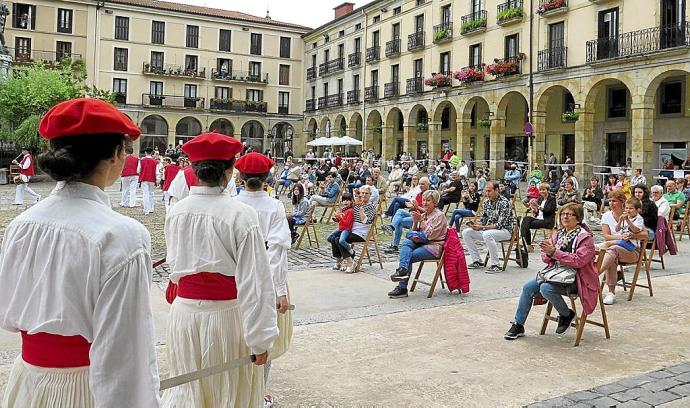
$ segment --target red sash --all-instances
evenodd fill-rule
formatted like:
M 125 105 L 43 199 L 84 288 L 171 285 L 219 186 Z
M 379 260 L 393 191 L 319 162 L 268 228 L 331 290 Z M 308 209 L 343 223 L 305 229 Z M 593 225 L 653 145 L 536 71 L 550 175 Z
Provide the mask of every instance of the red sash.
M 170 281 L 166 290 L 166 299 L 171 305 L 177 296 L 188 299 L 203 300 L 232 300 L 237 298 L 237 289 L 234 277 L 212 272 L 200 272 L 195 274 L 182 277 L 177 285 Z
M 72 336 L 65 336 L 46 333 L 38 333 L 31 335 L 24 331 L 21 331 L 22 341 L 22 359 L 27 363 L 35 366 L 47 368 L 67 368 L 89 366 L 90 364 L 89 354 L 91 345 L 84 337 L 78 335 Z

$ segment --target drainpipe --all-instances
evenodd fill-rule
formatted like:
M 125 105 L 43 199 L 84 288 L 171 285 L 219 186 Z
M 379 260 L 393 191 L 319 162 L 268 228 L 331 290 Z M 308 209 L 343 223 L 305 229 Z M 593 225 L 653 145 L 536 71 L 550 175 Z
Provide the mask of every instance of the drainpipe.
M 362 83 L 363 87 L 361 88 L 362 102 L 362 151 L 364 151 L 366 144 L 366 136 L 367 138 L 366 127 L 367 123 L 366 118 L 366 104 L 365 95 L 367 72 L 367 65 L 366 56 L 368 32 L 368 19 L 367 14 L 363 8 L 361 13 L 364 17 L 364 33 L 361 44 L 362 44 L 364 57 L 360 56 L 362 65 Z
M 529 54 L 529 108 L 529 122 L 533 127 L 534 119 L 534 83 L 533 72 L 534 54 L 533 21 L 534 14 L 533 7 L 534 0 L 530 0 L 530 7 L 529 46 L 530 47 Z M 532 134 L 528 136 L 528 164 L 527 175 L 531 170 L 534 163 L 534 145 L 533 141 L 536 136 L 533 131 Z

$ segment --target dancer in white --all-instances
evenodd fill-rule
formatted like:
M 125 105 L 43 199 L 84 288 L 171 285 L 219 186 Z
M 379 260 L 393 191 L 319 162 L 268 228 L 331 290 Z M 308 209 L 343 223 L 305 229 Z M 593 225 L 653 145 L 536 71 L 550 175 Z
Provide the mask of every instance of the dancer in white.
M 123 169 L 121 173 L 121 181 L 122 197 L 120 202 L 120 206 L 133 208 L 136 204 L 136 193 L 138 178 L 139 158 L 133 154 L 133 149 L 131 146 L 127 146 L 125 150 L 127 154 L 125 158 L 125 161 Z
M 33 158 L 28 148 L 24 146 L 21 151 L 21 161 L 14 160 L 11 162 L 19 167 L 19 174 L 15 177 L 14 181 L 16 185 L 15 198 L 14 205 L 22 205 L 24 200 L 24 192 L 28 193 L 34 199 L 34 203 L 40 200 L 41 196 L 31 189 L 28 184 L 30 179 L 35 175 L 35 168 Z

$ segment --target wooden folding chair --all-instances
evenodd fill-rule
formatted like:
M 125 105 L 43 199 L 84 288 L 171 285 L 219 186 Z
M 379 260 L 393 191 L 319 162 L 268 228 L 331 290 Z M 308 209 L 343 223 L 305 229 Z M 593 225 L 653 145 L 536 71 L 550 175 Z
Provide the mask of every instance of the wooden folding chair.
M 452 204 L 455 204 L 455 209 L 458 209 L 460 204 L 460 201 L 453 203 L 449 203 L 448 206 L 447 206 L 444 214 L 447 216 L 449 211 Z
M 378 258 L 378 263 L 380 264 L 380 268 L 383 269 L 382 261 L 379 248 L 378 243 L 376 236 L 376 229 L 377 219 L 380 214 L 376 214 L 373 220 L 370 228 L 366 238 L 364 242 L 356 242 L 352 245 L 359 244 L 363 244 L 362 250 L 359 256 L 355 267 L 354 272 L 360 272 L 361 267 L 365 254 L 371 267 L 373 265 L 369 251 L 369 246 L 372 241 Z
M 550 238 L 553 233 L 554 229 L 555 230 L 555 226 L 554 228 L 538 228 L 534 229 L 532 237 L 532 240 L 533 244 L 536 240 L 536 237 L 538 232 L 542 232 L 542 236 L 544 240 Z
M 300 247 L 304 237 L 306 235 L 308 239 L 310 248 L 312 245 L 312 234 L 317 248 L 319 248 L 319 243 L 316 231 L 313 222 L 313 213 L 316 207 L 313 207 L 307 212 L 305 224 L 302 227 L 298 240 L 295 247 L 297 251 Z
M 576 315 L 574 322 L 571 323 L 571 327 L 576 328 L 576 334 L 574 344 L 574 348 L 579 345 L 584 330 L 584 326 L 588 323 L 603 328 L 605 332 L 606 339 L 610 339 L 610 335 L 607 317 L 603 300 L 601 287 L 598 292 L 598 302 L 601 312 L 602 318 L 601 322 L 590 320 L 588 319 L 589 315 L 582 311 L 579 317 L 577 315 L 577 311 L 575 301 L 579 296 L 576 294 L 569 294 L 568 297 L 570 300 L 571 306 Z M 540 335 L 544 335 L 549 321 L 557 322 L 558 318 L 550 315 L 553 309 L 553 305 L 549 302 L 546 309 L 540 333 Z M 598 255 L 596 263 L 596 270 L 599 271 L 605 254 L 605 250 L 601 250 Z
M 345 190 L 344 186 L 341 182 L 339 192 L 334 203 L 322 205 L 319 206 L 325 207 L 320 219 L 319 222 L 322 223 L 325 216 L 328 211 L 329 213 L 326 219 L 326 224 L 330 223 L 332 219 L 336 209 L 341 205 L 342 197 Z
M 682 241 L 683 235 L 687 234 L 690 239 L 690 222 L 689 218 L 690 208 L 690 202 L 686 203 L 686 204 L 683 216 L 680 221 L 679 226 L 679 230 L 673 232 L 675 237 L 675 234 L 677 231 L 678 235 L 677 241 Z
M 440 279 L 441 287 L 445 289 L 445 281 L 442 275 L 442 272 L 444 264 L 444 257 L 443 257 L 445 248 L 442 248 L 439 258 L 437 259 L 426 260 L 420 261 L 409 292 L 414 292 L 417 284 L 418 283 L 426 285 L 430 287 L 427 298 L 431 298 L 433 294 L 437 283 Z M 424 265 L 426 262 L 433 263 L 437 265 L 435 273 L 433 278 L 430 283 L 423 280 L 419 279 L 421 273 Z
M 635 289 L 637 286 L 648 289 L 651 298 L 653 294 L 650 271 L 647 265 L 646 258 L 647 239 L 645 239 L 640 241 L 640 249 L 637 261 L 629 264 L 619 262 L 619 274 L 621 277 L 621 283 L 617 286 L 622 286 L 624 290 L 630 289 L 627 300 L 631 301 L 633 297 Z M 624 266 L 634 266 L 636 267 L 631 282 L 626 282 L 625 277 Z M 645 269 L 647 280 L 647 285 L 643 285 L 637 282 L 641 268 Z
M 654 259 L 654 253 L 656 250 L 658 254 L 658 248 L 656 238 L 652 241 L 647 243 L 647 248 L 649 252 L 645 254 L 646 269 L 651 271 L 651 265 L 653 262 L 660 263 L 662 267 L 662 270 L 665 270 L 665 265 L 663 255 L 659 254 L 659 259 Z
M 511 236 L 509 240 L 497 241 L 501 245 L 502 255 L 503 256 L 498 259 L 503 262 L 502 270 L 505 271 L 507 267 L 508 262 L 512 260 L 522 264 L 522 251 L 518 250 L 517 252 L 517 256 L 511 258 L 511 253 L 515 247 L 519 247 L 520 244 L 519 239 L 519 233 L 520 217 L 516 217 L 517 225 L 513 225 L 513 230 Z M 487 254 L 485 259 L 484 266 L 488 265 L 489 258 L 489 254 L 487 250 Z M 505 245 L 508 242 L 508 249 L 506 252 Z

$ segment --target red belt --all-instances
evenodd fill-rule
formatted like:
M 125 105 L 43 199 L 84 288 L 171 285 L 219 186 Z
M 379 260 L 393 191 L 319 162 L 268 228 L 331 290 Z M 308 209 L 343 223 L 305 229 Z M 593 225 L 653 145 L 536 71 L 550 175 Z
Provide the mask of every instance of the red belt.
M 46 333 L 38 333 L 30 335 L 26 331 L 21 331 L 22 341 L 22 357 L 25 362 L 35 366 L 47 368 L 66 368 L 90 366 L 89 353 L 91 345 L 84 337 L 79 335 L 71 336 L 65 336 Z
M 235 280 L 233 276 L 227 276 L 219 273 L 211 272 L 200 272 L 195 274 L 182 277 L 177 285 L 170 281 L 166 290 L 166 299 L 171 305 L 177 295 L 187 299 L 204 300 L 232 300 L 237 298 L 237 289 Z

